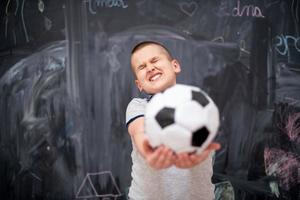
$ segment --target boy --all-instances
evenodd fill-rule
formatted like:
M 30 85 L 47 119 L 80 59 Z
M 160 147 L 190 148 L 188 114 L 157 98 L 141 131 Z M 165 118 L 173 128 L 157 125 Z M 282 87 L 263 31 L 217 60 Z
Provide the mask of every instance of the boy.
M 133 160 L 132 173 L 132 181 L 129 193 L 129 199 L 134 200 L 184 200 L 213 199 L 213 186 L 210 181 L 212 173 L 211 159 L 207 159 L 211 151 L 219 149 L 220 145 L 216 143 L 210 144 L 208 148 L 200 155 L 186 153 L 174 154 L 171 149 L 163 145 L 155 149 L 151 147 L 147 138 L 144 132 L 144 117 L 145 107 L 149 99 L 134 98 L 129 104 L 126 111 L 126 124 L 133 143 L 132 162 Z M 176 59 L 173 59 L 168 50 L 162 45 L 155 42 L 150 41 L 140 43 L 132 50 L 131 59 L 132 70 L 136 78 L 135 83 L 140 91 L 150 95 L 160 92 L 176 84 L 176 76 L 181 70 L 180 65 Z

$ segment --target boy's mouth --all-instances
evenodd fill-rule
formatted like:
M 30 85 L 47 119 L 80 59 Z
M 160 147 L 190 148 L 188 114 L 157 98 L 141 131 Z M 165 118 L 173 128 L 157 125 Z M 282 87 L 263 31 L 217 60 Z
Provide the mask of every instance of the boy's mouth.
M 157 73 L 155 74 L 154 74 L 149 77 L 149 81 L 151 82 L 155 81 L 160 78 L 162 74 L 161 73 Z

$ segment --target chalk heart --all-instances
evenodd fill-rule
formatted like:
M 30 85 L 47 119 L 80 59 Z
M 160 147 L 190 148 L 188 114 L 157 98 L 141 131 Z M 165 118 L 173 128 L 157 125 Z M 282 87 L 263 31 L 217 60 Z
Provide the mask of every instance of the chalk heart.
M 194 15 L 198 8 L 198 4 L 195 2 L 183 2 L 179 4 L 181 10 L 186 14 L 191 17 Z

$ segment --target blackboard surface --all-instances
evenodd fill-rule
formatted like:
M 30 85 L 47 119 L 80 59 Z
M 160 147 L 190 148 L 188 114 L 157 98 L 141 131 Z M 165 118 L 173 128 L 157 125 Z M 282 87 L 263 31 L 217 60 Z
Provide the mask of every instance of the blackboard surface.
M 134 77 L 130 70 L 130 51 L 136 43 L 146 40 L 153 40 L 163 43 L 180 62 L 183 70 L 178 77 L 178 83 L 195 85 L 206 91 L 215 101 L 221 112 L 221 127 L 217 139 L 222 145 L 222 149 L 216 153 L 212 180 L 216 185 L 216 199 L 263 199 L 300 199 L 300 137 L 299 133 L 300 113 L 300 2 L 296 0 L 285 1 L 281 0 L 166 0 L 162 1 L 144 0 L 86 0 L 46 1 L 6 0 L 1 2 L 0 65 L 0 177 L 0 196 L 7 199 L 125 199 L 131 179 L 131 142 L 125 126 L 125 109 L 131 98 L 141 95 L 134 84 Z

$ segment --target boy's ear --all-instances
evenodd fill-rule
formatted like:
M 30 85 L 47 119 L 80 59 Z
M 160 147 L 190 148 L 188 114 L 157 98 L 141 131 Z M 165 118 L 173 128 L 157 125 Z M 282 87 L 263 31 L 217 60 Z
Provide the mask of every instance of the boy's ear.
M 179 63 L 176 59 L 173 59 L 172 62 L 172 66 L 173 64 L 174 71 L 176 74 L 180 72 L 181 72 L 181 67 Z
M 140 92 L 142 92 L 142 87 L 139 81 L 140 80 L 135 80 L 135 83 Z

